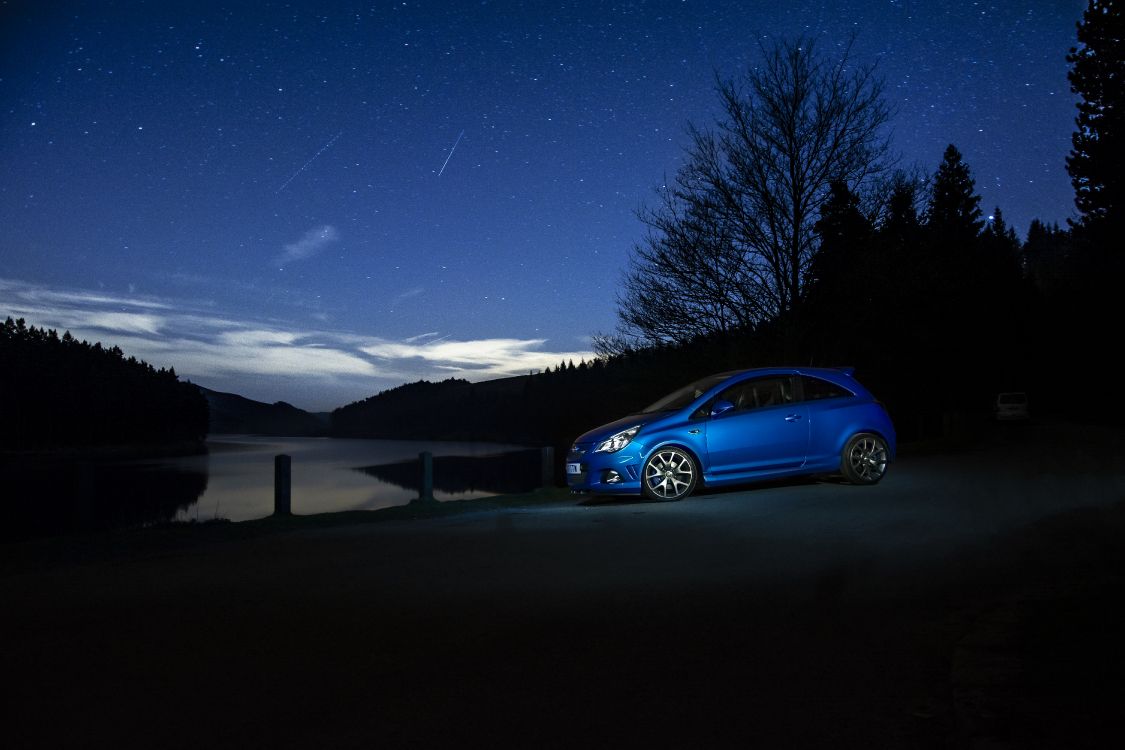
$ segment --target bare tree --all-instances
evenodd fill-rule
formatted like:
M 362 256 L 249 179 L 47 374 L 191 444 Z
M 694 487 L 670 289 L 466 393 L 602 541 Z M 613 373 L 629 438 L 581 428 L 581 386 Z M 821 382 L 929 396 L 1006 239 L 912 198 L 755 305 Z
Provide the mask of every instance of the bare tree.
M 691 127 L 687 159 L 672 185 L 663 189 L 658 206 L 639 213 L 650 231 L 635 247 L 618 301 L 620 338 L 643 344 L 674 342 L 790 316 L 800 302 L 817 240 L 813 227 L 833 179 L 858 189 L 885 169 L 888 143 L 884 127 L 890 117 L 874 67 L 853 65 L 848 47 L 837 60 L 817 54 L 810 39 L 796 39 L 762 47 L 762 62 L 739 79 L 716 80 L 723 115 L 712 132 Z

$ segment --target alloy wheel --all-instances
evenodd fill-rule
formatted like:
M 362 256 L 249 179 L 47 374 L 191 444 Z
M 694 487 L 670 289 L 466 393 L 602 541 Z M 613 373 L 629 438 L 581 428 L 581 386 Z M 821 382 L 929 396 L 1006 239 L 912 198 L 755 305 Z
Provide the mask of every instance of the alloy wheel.
M 873 435 L 861 435 L 852 441 L 847 458 L 850 469 L 849 476 L 860 483 L 871 484 L 879 481 L 886 471 L 887 463 L 887 448 L 881 439 Z
M 658 451 L 645 463 L 644 478 L 646 494 L 656 499 L 667 501 L 679 500 L 689 494 L 694 487 L 697 478 L 695 464 L 691 457 L 681 450 L 669 448 Z

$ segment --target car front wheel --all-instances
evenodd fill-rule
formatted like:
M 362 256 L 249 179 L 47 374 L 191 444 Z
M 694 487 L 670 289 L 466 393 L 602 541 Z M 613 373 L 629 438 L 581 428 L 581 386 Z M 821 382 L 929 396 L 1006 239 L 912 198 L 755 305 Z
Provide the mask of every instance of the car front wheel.
M 664 502 L 677 501 L 691 494 L 698 482 L 698 469 L 694 460 L 690 455 L 681 449 L 671 447 L 658 450 L 646 461 L 643 471 L 642 489 L 645 496 L 651 499 Z
M 869 485 L 879 482 L 885 476 L 888 460 L 888 451 L 886 442 L 878 435 L 870 433 L 860 433 L 850 438 L 843 451 L 841 465 L 842 472 L 846 480 L 852 484 Z

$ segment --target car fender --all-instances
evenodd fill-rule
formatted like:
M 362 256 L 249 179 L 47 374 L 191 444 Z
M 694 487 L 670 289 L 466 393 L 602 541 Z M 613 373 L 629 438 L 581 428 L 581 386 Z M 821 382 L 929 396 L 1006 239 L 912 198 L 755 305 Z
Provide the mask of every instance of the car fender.
M 860 423 L 855 429 L 842 433 L 843 436 L 837 448 L 837 455 L 841 454 L 848 442 L 855 436 L 862 433 L 868 433 L 873 434 L 881 438 L 888 447 L 888 461 L 893 461 L 895 457 L 895 441 L 893 437 L 888 437 L 883 427 L 864 426 L 868 423 Z

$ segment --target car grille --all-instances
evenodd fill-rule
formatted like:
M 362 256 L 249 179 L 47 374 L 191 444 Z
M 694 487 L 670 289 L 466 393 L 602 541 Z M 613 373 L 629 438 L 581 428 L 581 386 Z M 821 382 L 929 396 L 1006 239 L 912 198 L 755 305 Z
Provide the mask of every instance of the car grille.
M 593 443 L 585 443 L 581 444 L 574 444 L 571 448 L 567 460 L 571 462 L 578 462 L 590 449 Z

